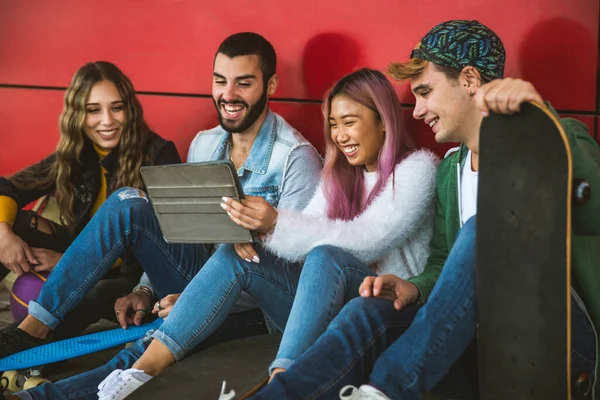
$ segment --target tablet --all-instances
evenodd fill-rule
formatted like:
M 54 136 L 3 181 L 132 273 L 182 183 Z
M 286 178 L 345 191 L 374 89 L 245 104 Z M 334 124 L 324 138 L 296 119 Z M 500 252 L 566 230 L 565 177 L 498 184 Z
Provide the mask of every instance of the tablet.
M 235 243 L 254 242 L 255 238 L 252 232 L 234 223 L 220 205 L 224 196 L 237 200 L 243 199 L 244 195 L 233 163 L 229 160 L 194 163 L 141 167 L 141 174 L 165 240 L 169 243 Z

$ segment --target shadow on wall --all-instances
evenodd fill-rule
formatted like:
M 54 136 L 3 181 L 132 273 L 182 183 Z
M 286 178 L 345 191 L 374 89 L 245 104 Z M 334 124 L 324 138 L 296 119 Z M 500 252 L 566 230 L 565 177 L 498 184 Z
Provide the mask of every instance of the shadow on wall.
M 543 98 L 549 100 L 555 108 L 574 110 L 594 110 L 596 99 L 596 79 L 598 64 L 598 50 L 593 36 L 584 26 L 575 21 L 564 18 L 553 18 L 534 25 L 526 34 L 519 49 L 519 64 L 522 78 L 532 82 Z
M 323 33 L 315 36 L 307 42 L 302 55 L 302 66 L 305 88 L 305 99 L 321 101 L 325 94 L 340 78 L 364 65 L 364 57 L 360 47 L 356 41 L 350 37 L 339 33 Z M 285 117 L 291 125 L 295 127 L 321 151 L 324 149 L 323 130 L 323 119 L 320 104 L 294 104 L 293 107 L 286 107 Z
M 303 71 L 306 87 L 307 97 L 311 99 L 322 99 L 326 92 L 342 77 L 363 66 L 364 62 L 362 51 L 355 40 L 345 35 L 337 33 L 323 33 L 315 36 L 307 42 L 303 55 Z

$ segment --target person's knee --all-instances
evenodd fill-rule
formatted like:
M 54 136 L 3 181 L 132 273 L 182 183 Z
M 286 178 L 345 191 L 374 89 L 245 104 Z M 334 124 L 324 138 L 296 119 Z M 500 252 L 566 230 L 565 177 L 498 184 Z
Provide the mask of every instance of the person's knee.
M 344 320 L 351 321 L 362 318 L 370 313 L 377 304 L 380 299 L 369 297 L 360 297 L 360 296 L 352 299 L 344 306 L 339 314 L 340 318 Z
M 139 189 L 128 187 L 123 187 L 112 193 L 106 201 L 108 206 L 116 208 L 119 210 L 128 211 L 152 212 L 152 208 L 149 202 L 148 195 L 143 191 Z
M 244 262 L 240 255 L 238 255 L 233 244 L 222 244 L 217 249 L 214 254 L 211 255 L 207 264 L 216 264 L 220 267 L 228 270 L 232 269 L 238 276 L 242 276 L 252 268 L 253 264 Z
M 309 253 L 305 261 L 305 267 L 309 265 L 321 265 L 326 267 L 329 266 L 336 267 L 341 265 L 345 265 L 356 262 L 355 258 L 345 250 L 329 245 L 323 245 L 313 248 Z
M 373 307 L 377 302 L 375 298 L 355 297 L 347 303 L 333 320 L 330 325 L 330 329 L 335 329 L 343 331 L 353 327 L 368 325 L 370 319 L 369 317 Z
M 373 303 L 376 302 L 376 298 L 366 297 L 356 297 L 352 299 L 345 305 L 344 310 L 351 312 L 356 312 L 361 311 L 368 310 L 373 307 Z
M 464 239 L 472 240 L 474 241 L 476 237 L 476 215 L 469 218 L 462 227 L 458 235 Z
M 469 230 L 475 231 L 476 227 L 476 221 L 477 217 L 478 216 L 474 215 L 473 216 L 469 218 L 463 226 L 463 229 L 467 228 Z

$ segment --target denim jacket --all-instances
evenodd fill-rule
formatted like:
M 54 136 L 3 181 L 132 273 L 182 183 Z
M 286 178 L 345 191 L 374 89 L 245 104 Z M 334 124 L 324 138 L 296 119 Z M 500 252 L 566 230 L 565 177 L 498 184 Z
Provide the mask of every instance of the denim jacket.
M 260 196 L 278 208 L 290 210 L 302 210 L 308 203 L 314 194 L 322 165 L 322 161 L 316 149 L 296 130 L 287 123 L 281 116 L 269 111 L 245 162 L 237 171 L 240 182 L 245 194 L 252 196 Z M 187 163 L 228 159 L 231 142 L 231 133 L 218 126 L 212 129 L 198 133 L 190 145 Z
M 279 209 L 298 210 L 304 209 L 311 199 L 316 189 L 322 165 L 322 160 L 315 148 L 296 130 L 292 127 L 281 116 L 269 111 L 254 142 L 247 159 L 237 172 L 245 195 L 260 196 Z M 193 140 L 188 151 L 187 163 L 228 159 L 232 135 L 219 125 L 213 129 L 199 132 Z M 145 272 L 137 286 L 153 287 Z M 245 302 L 238 311 L 256 307 L 256 305 Z

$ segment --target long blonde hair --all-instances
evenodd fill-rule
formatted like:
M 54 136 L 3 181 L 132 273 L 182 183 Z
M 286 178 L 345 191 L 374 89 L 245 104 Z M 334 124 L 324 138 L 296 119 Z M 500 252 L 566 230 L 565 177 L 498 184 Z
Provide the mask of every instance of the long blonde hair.
M 60 139 L 56 149 L 56 157 L 52 163 L 30 166 L 9 177 L 9 181 L 21 190 L 49 190 L 54 186 L 57 203 L 59 207 L 61 221 L 70 228 L 74 230 L 75 220 L 73 209 L 74 196 L 71 179 L 74 171 L 82 166 L 81 156 L 87 137 L 84 132 L 84 125 L 86 117 L 86 102 L 94 85 L 105 80 L 111 81 L 116 87 L 124 103 L 126 119 L 119 144 L 112 151 L 116 151 L 118 155 L 117 165 L 110 185 L 107 189 L 107 195 L 115 189 L 126 185 L 142 189 L 143 185 L 140 169 L 149 157 L 144 151 L 149 135 L 149 129 L 143 117 L 143 109 L 135 94 L 132 82 L 113 64 L 104 60 L 86 64 L 77 71 L 65 93 L 63 109 L 59 119 Z

